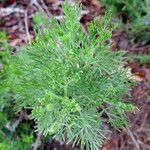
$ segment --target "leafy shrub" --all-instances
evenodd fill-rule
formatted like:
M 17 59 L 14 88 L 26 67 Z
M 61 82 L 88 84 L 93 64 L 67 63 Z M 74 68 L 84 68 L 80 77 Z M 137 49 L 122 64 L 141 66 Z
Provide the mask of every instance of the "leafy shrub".
M 8 43 L 8 40 L 6 35 L 4 32 L 0 32 L 0 67 L 1 65 L 0 72 L 0 150 L 20 150 L 23 146 L 23 150 L 29 150 L 31 146 L 31 143 L 33 143 L 33 139 L 34 139 L 30 129 L 28 125 L 24 123 L 21 124 L 17 132 L 19 133 L 14 133 L 17 135 L 15 135 L 6 129 L 5 126 L 14 116 L 14 111 L 12 110 L 13 106 L 12 101 L 12 95 L 7 91 L 9 90 L 8 86 L 4 83 L 8 76 L 9 76 L 9 72 L 5 71 L 8 70 L 10 55 L 10 49 L 11 49 Z
M 7 33 L 1 32 L 0 33 L 0 99 L 1 97 L 0 102 L 0 111 L 4 110 L 2 109 L 9 103 L 5 100 L 7 99 L 7 101 L 10 97 L 10 93 L 9 95 L 7 92 L 7 88 L 4 84 L 4 81 L 7 77 L 7 72 L 4 70 L 7 70 L 9 65 L 9 60 L 10 54 L 9 49 L 10 51 L 10 45 L 9 47 L 8 40 L 6 34 Z M 7 93 L 4 97 L 3 94 L 5 93 Z
M 0 112 L 0 123 L 1 121 L 0 130 L 0 150 L 29 150 L 31 148 L 31 144 L 33 143 L 34 138 L 31 132 L 30 134 L 30 130 L 31 131 L 28 125 L 24 123 L 25 124 L 21 124 L 19 128 L 17 129 L 22 131 L 18 131 L 22 133 L 18 134 L 17 135 L 17 136 L 10 132 L 5 128 L 5 126 L 8 121 L 8 117 L 5 112 Z
M 9 51 L 9 46 L 7 41 L 8 41 L 6 34 L 4 32 L 0 32 L 0 71 L 2 71 L 3 67 L 3 65 L 9 64 L 8 63 L 9 58 L 8 60 Z
M 145 64 L 150 64 L 150 56 L 146 54 L 134 55 L 133 54 L 128 56 L 130 61 L 131 59 L 133 62 L 133 60 L 139 63 L 140 64 L 144 65 Z
M 119 16 L 126 16 L 128 20 L 128 22 L 125 27 L 126 27 L 126 29 L 130 31 L 131 30 L 134 36 L 138 39 L 143 39 L 149 40 L 150 34 L 150 1 L 148 0 L 110 0 L 103 0 L 104 3 L 107 8 L 112 9 L 112 11 L 116 14 L 122 14 Z
M 46 135 L 48 134 L 59 140 L 66 142 L 72 142 L 73 145 L 79 145 L 87 150 L 98 150 L 102 143 L 107 132 L 103 127 L 104 123 L 108 123 L 117 128 L 125 126 L 127 122 L 125 111 L 133 111 L 133 106 L 123 101 L 122 97 L 128 93 L 130 84 L 128 82 L 127 72 L 124 68 L 123 56 L 124 52 L 123 51 L 111 52 L 111 45 L 105 42 L 110 38 L 113 27 L 110 23 L 110 16 L 106 15 L 102 20 L 96 20 L 91 23 L 88 28 L 89 36 L 87 37 L 82 31 L 82 27 L 79 21 L 81 10 L 78 6 L 71 6 L 65 3 L 63 6 L 65 16 L 64 19 L 61 23 L 54 19 L 49 21 L 46 28 L 41 29 L 33 43 L 29 45 L 12 58 L 8 71 L 10 76 L 5 82 L 10 87 L 10 91 L 13 92 L 16 106 L 15 109 L 18 111 L 23 108 L 32 110 L 31 118 L 35 119 L 37 131 L 42 131 Z M 104 118 L 104 114 L 108 117 Z

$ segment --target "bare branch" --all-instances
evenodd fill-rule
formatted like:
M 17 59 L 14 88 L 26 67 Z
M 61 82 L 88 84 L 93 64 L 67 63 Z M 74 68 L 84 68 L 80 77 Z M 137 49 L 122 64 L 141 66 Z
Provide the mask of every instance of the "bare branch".
M 51 18 L 52 16 L 52 15 L 49 11 L 43 0 L 40 0 L 42 4 L 42 5 L 46 12 L 48 17 Z
M 27 121 L 28 117 L 26 110 L 22 110 L 21 112 L 20 110 L 19 118 L 17 119 L 13 122 L 8 122 L 5 126 L 6 128 L 12 132 L 15 132 L 16 129 L 22 120 L 25 119 L 26 119 Z
M 34 6 L 38 7 L 39 10 L 45 14 L 46 14 L 47 17 L 49 17 L 47 13 L 46 11 L 45 13 L 45 11 L 41 6 L 38 1 L 39 0 L 31 0 L 31 4 L 36 5 Z
M 37 150 L 38 148 L 41 144 L 41 139 L 43 135 L 43 131 L 42 131 L 37 134 L 37 138 L 35 142 L 35 143 L 32 144 L 32 150 Z
M 15 132 L 16 129 L 22 120 L 22 118 L 20 116 L 18 119 L 13 122 L 14 123 L 8 122 L 5 126 L 6 128 L 12 132 Z
M 27 37 L 29 43 L 31 43 L 31 39 L 28 26 L 28 19 L 27 12 L 26 10 L 24 14 L 25 14 L 24 20 L 25 24 L 25 28 Z
M 127 128 L 127 132 L 133 141 L 133 143 L 134 143 L 136 148 L 138 149 L 136 150 L 140 150 L 140 148 L 139 144 L 135 138 L 133 134 L 129 128 Z
M 0 13 L 2 17 L 9 15 L 10 15 L 10 14 L 15 12 L 16 14 L 16 12 L 21 13 L 25 13 L 25 10 L 23 9 L 10 7 L 6 7 L 8 8 L 0 8 Z

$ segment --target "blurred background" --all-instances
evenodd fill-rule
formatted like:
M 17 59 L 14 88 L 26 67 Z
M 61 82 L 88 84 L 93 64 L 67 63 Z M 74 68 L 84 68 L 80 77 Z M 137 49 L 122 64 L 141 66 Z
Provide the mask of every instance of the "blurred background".
M 126 59 L 130 68 L 129 72 L 133 73 L 133 78 L 137 81 L 136 85 L 132 87 L 131 93 L 132 97 L 127 100 L 135 104 L 138 109 L 134 114 L 128 114 L 130 122 L 130 126 L 120 131 L 112 130 L 112 134 L 109 135 L 102 149 L 103 150 L 150 150 L 150 0 L 68 0 L 68 3 L 73 4 L 77 3 L 82 4 L 82 15 L 80 18 L 81 23 L 85 29 L 94 18 L 102 18 L 107 12 L 111 10 L 112 18 L 112 22 L 116 23 L 117 25 L 110 40 L 113 44 L 112 51 L 116 51 L 121 49 L 127 52 L 125 60 Z M 9 62 L 9 54 L 13 55 L 20 50 L 20 48 L 33 41 L 36 35 L 36 29 L 41 25 L 45 23 L 46 19 L 41 16 L 42 12 L 48 20 L 54 17 L 60 21 L 63 17 L 63 11 L 61 7 L 62 0 L 0 0 L 0 79 L 1 81 L 8 76 L 3 71 L 7 66 Z M 39 138 L 41 142 L 39 146 L 39 150 L 79 150 L 78 147 L 73 148 L 69 145 L 56 141 L 50 137 L 42 138 L 34 132 L 34 122 L 28 118 L 28 111 L 24 110 L 16 114 L 13 109 L 13 103 L 5 104 L 4 100 L 6 99 L 12 102 L 12 96 L 10 94 L 2 100 L 0 100 L 0 150 L 30 150 L 33 143 Z M 0 86 L 1 91 L 5 89 Z

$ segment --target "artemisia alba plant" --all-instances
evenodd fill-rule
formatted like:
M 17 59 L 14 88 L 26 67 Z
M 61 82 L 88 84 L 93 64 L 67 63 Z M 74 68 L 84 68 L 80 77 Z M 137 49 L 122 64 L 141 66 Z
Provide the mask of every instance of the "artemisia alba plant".
M 125 112 L 133 110 L 133 105 L 126 103 L 122 97 L 129 93 L 129 89 L 130 85 L 128 81 L 127 70 L 123 68 L 124 64 L 123 57 L 124 53 L 123 51 L 111 52 L 111 44 L 106 44 L 111 35 L 113 28 L 110 22 L 110 16 L 106 15 L 103 19 L 92 21 L 88 27 L 88 37 L 82 30 L 82 26 L 79 21 L 81 10 L 79 6 L 71 6 L 66 3 L 62 5 L 64 13 L 64 19 L 61 23 L 54 19 L 49 20 L 47 25 L 38 33 L 34 42 L 23 49 L 15 56 L 14 55 L 9 66 L 9 77 L 5 83 L 10 87 L 10 91 L 13 92 L 15 107 L 18 111 L 22 109 L 32 109 L 31 117 L 35 120 L 37 131 L 42 131 L 45 135 L 49 134 L 59 140 L 75 145 L 79 145 L 82 149 L 89 150 L 98 150 L 104 140 L 106 132 L 104 124 L 109 124 L 115 128 L 119 128 L 125 126 L 127 122 Z M 104 119 L 104 113 L 106 117 Z

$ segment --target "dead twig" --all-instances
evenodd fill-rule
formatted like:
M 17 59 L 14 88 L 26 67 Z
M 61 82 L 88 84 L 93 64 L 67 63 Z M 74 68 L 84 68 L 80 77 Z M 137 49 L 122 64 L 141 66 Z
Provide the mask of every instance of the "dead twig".
M 39 10 L 45 14 L 46 14 L 47 17 L 49 17 L 47 13 L 46 11 L 45 13 L 45 11 L 41 6 L 38 1 L 39 0 L 31 0 L 31 4 L 36 6 L 36 8 L 37 6 Z
M 31 0 L 31 4 L 37 6 L 35 7 L 39 7 L 38 8 L 41 12 L 45 13 L 44 9 L 43 9 L 37 0 Z
M 12 132 L 15 132 L 16 129 L 22 120 L 22 118 L 20 116 L 18 119 L 13 122 L 14 123 L 8 122 L 5 126 L 6 128 Z
M 41 139 L 43 135 L 43 131 L 39 132 L 38 131 L 37 137 L 35 143 L 32 144 L 32 150 L 37 150 L 38 148 L 41 144 Z
M 142 142 L 143 141 L 138 140 L 138 143 L 142 145 L 143 148 L 148 149 L 149 149 L 149 145 Z
M 134 144 L 137 149 L 138 150 L 140 150 L 140 148 L 139 144 L 135 138 L 133 134 L 129 128 L 125 128 L 127 129 L 127 132 L 131 138 Z
M 25 10 L 23 9 L 11 7 L 6 7 L 8 8 L 0 8 L 0 11 L 1 17 L 4 17 L 11 14 L 12 13 L 17 13 L 15 12 L 21 13 L 25 13 Z
M 15 132 L 16 129 L 22 120 L 25 119 L 26 119 L 27 121 L 28 117 L 26 110 L 22 110 L 19 115 L 19 118 L 14 121 L 13 123 L 9 122 L 5 125 L 6 128 L 12 132 Z
M 31 39 L 28 26 L 28 15 L 26 10 L 24 14 L 25 14 L 24 20 L 25 24 L 25 28 L 27 37 L 29 43 L 31 43 Z
M 48 17 L 51 18 L 52 16 L 48 9 L 43 0 L 40 0 L 42 5 L 45 10 L 45 12 L 46 12 Z

